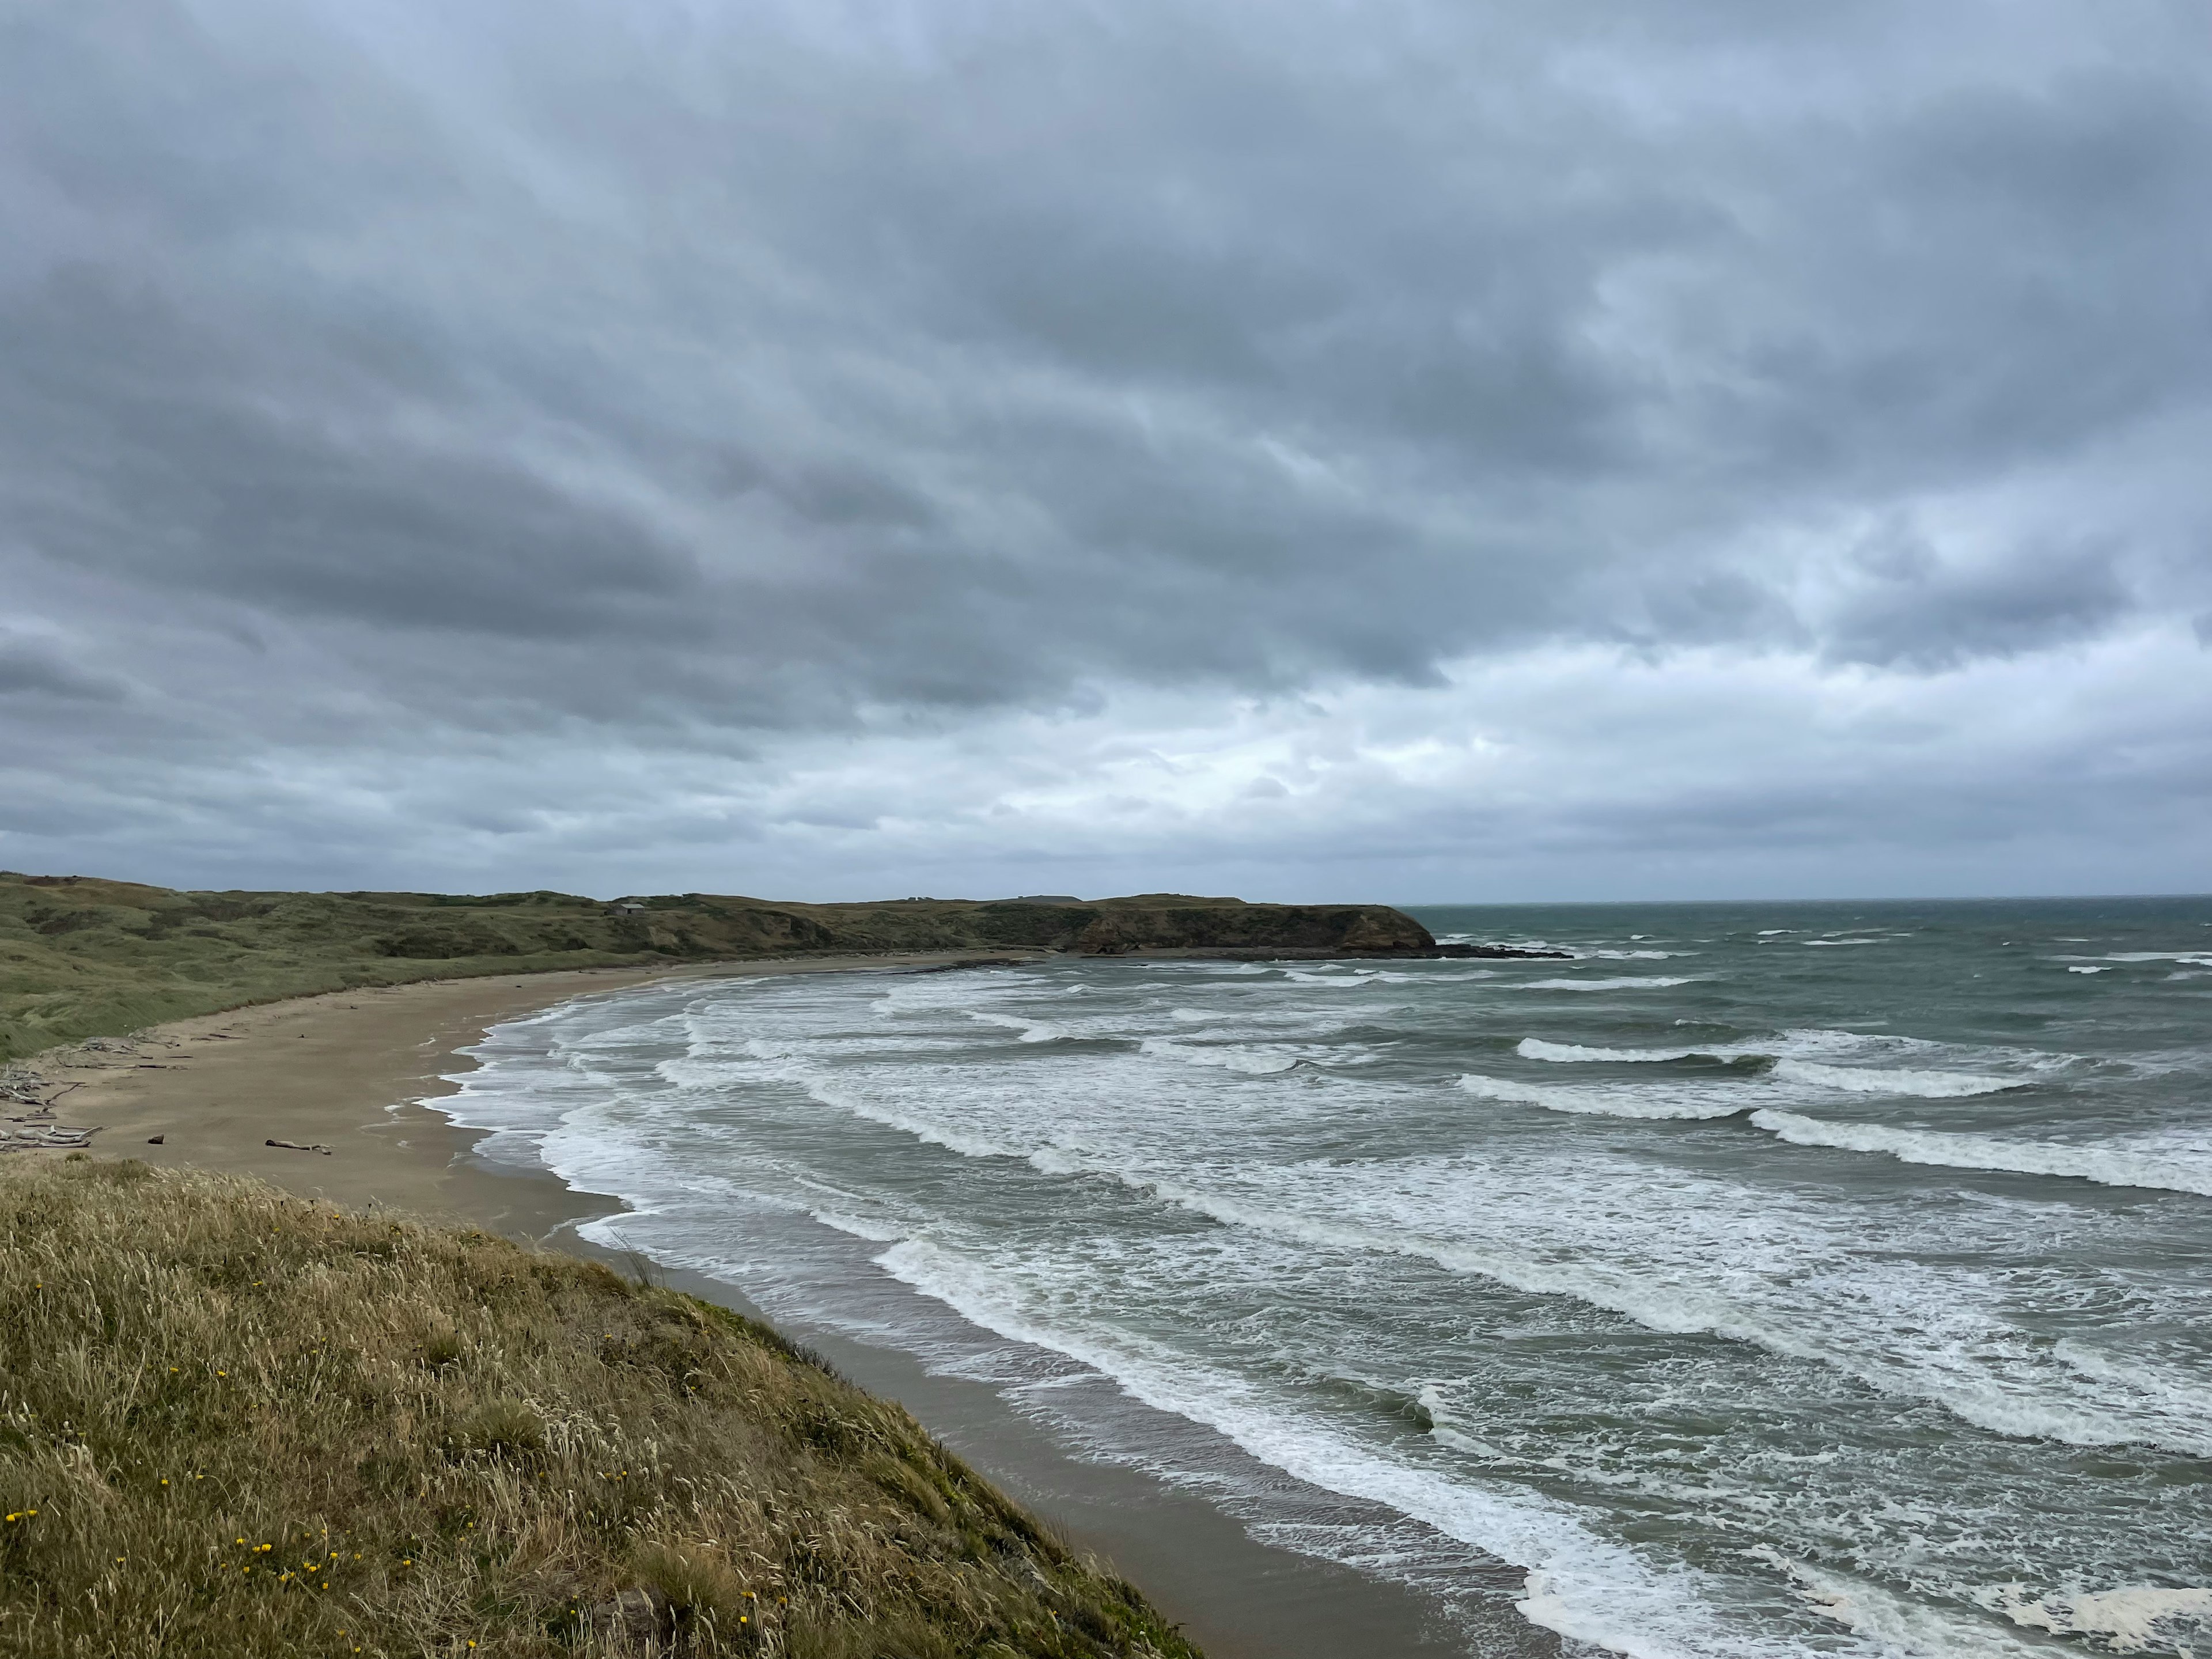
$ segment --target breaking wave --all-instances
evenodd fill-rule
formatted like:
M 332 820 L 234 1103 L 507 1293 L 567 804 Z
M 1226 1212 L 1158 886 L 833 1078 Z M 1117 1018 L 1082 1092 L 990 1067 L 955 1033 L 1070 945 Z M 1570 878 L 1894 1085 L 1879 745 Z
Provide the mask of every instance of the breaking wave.
M 1554 1042 L 1535 1038 L 1523 1038 L 1516 1046 L 1516 1052 L 1523 1058 L 1558 1063 L 1602 1062 L 1619 1063 L 1659 1063 L 1697 1057 L 1724 1058 L 1711 1048 L 1616 1048 Z
M 2190 1160 L 2186 1154 L 2149 1152 L 2119 1146 L 2025 1141 L 1993 1137 L 1820 1120 L 1771 1108 L 1753 1112 L 1750 1122 L 1792 1144 L 1887 1155 L 1909 1164 L 1983 1171 L 2000 1171 L 2081 1179 L 2108 1186 L 2173 1191 L 2212 1196 L 2212 1160 Z
M 1555 978 L 1521 982 L 1510 988 L 1530 990 L 1555 990 L 1579 992 L 1638 988 L 1653 989 L 1673 988 L 1695 981 L 1692 976 L 1648 975 L 1585 980 Z
M 1633 1119 L 1686 1121 L 1720 1118 L 1753 1109 L 1757 1099 L 1732 1092 L 1756 1086 L 1737 1084 L 1676 1085 L 1644 1084 L 1615 1088 L 1526 1084 L 1468 1073 L 1459 1079 L 1459 1086 L 1478 1097 L 1535 1105 L 1553 1112 Z
M 1772 1075 L 1779 1079 L 1853 1093 L 1911 1097 L 1933 1099 L 1968 1097 L 2027 1086 L 2032 1079 L 1929 1070 L 1835 1066 L 1785 1057 L 1777 1060 Z

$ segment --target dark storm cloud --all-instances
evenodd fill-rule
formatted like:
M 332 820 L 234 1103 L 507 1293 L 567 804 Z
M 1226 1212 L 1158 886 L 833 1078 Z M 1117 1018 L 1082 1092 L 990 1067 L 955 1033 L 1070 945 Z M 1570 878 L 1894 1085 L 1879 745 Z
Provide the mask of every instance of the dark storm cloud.
M 2084 639 L 2100 633 L 2131 608 L 2133 598 L 2116 567 L 2112 548 L 2051 549 L 2031 545 L 2008 550 L 2009 557 L 1979 568 L 1961 569 L 1948 563 L 1928 542 L 1907 531 L 1893 529 L 1863 545 L 1853 561 L 1863 578 L 1856 592 L 1829 617 L 1827 654 L 1833 660 L 1937 671 L 1980 655 L 2010 655 Z
M 91 0 L 10 10 L 0 38 L 0 544 L 22 627 L 0 694 L 75 699 L 79 738 L 182 765 L 377 771 L 391 753 L 532 736 L 551 755 L 636 741 L 746 765 L 774 734 L 935 732 L 1029 708 L 1079 717 L 1134 689 L 1266 698 L 1360 681 L 1437 692 L 1459 663 L 1607 642 L 1648 658 L 1716 647 L 1927 677 L 2205 612 L 2212 507 L 2185 460 L 2212 423 L 2212 106 L 2198 21 L 2186 6 L 1678 7 L 1360 5 L 766 7 L 678 0 L 295 5 L 265 0 Z M 429 808 L 471 832 L 519 820 L 458 798 Z M 673 801 L 653 836 L 696 833 Z
M 72 661 L 69 653 L 54 641 L 19 636 L 0 630 L 0 696 L 40 695 L 73 701 L 113 702 L 124 696 L 125 688 L 118 679 Z

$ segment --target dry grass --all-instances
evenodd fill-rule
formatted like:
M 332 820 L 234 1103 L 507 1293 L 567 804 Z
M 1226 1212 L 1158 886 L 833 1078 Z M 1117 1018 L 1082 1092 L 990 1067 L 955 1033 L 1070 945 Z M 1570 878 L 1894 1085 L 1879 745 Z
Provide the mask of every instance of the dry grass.
M 787 1655 L 795 1659 L 939 1659 L 954 1655 L 1194 1655 L 1133 1590 L 1070 1553 L 895 1408 L 848 1387 L 765 1328 L 674 1292 L 635 1285 L 593 1263 L 528 1253 L 495 1237 L 304 1202 L 253 1182 L 113 1163 L 18 1158 L 0 1164 L 0 1652 L 29 1656 L 367 1656 Z

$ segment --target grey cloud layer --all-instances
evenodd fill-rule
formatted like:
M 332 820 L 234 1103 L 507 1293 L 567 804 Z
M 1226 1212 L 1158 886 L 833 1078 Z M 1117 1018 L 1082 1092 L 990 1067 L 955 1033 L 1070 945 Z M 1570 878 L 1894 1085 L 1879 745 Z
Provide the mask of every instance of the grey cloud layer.
M 1639 12 L 1590 4 L 854 8 L 556 0 L 464 6 L 86 0 L 0 12 L 0 544 L 17 613 L 0 642 L 0 710 L 40 822 L 110 796 L 70 744 L 193 767 L 190 809 L 259 848 L 287 821 L 236 769 L 369 775 L 408 746 L 667 744 L 743 766 L 769 735 L 941 729 L 1026 708 L 1084 715 L 1139 687 L 1215 698 L 1362 683 L 1439 688 L 1459 663 L 1598 642 L 1645 654 L 1716 646 L 1908 678 L 2090 645 L 2167 617 L 2212 616 L 2212 499 L 2189 462 L 2212 438 L 2212 73 L 2191 7 L 1847 4 L 1793 16 L 1725 0 Z

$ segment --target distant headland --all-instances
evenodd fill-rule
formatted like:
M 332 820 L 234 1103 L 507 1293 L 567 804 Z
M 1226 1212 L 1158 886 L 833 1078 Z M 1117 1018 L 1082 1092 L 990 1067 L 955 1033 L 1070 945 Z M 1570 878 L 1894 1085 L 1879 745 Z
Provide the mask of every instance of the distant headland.
M 1058 894 L 994 900 L 926 898 L 821 905 L 697 893 L 628 896 L 609 901 L 544 890 L 472 896 L 396 892 L 184 891 L 85 876 L 0 874 L 0 1060 L 176 1018 L 300 995 L 420 980 L 783 957 L 966 952 L 1011 959 L 1054 952 L 1093 957 L 1206 956 L 1260 958 L 1530 955 L 1506 946 L 1438 943 L 1415 919 L 1384 904 L 1255 904 L 1235 898 L 1155 893 L 1091 901 Z

